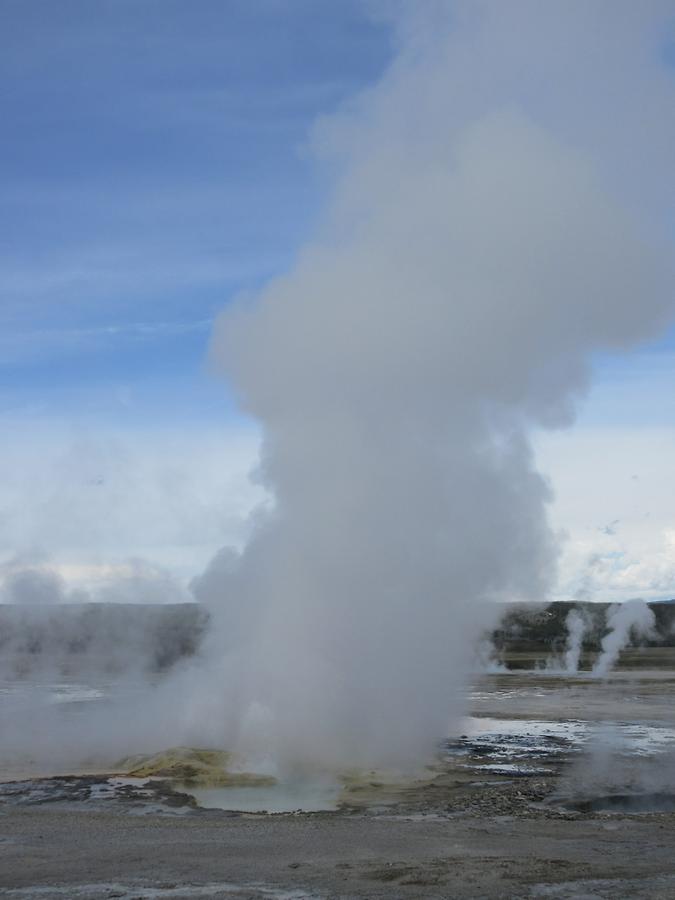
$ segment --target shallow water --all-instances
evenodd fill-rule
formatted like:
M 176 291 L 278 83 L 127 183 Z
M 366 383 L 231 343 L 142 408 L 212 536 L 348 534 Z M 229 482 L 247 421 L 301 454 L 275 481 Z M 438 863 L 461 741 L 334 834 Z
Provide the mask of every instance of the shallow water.
M 115 691 L 115 686 L 109 682 L 100 683 L 64 680 L 55 681 L 46 679 L 15 679 L 13 680 L 0 680 L 0 704 L 6 708 L 10 706 L 17 708 L 28 704 L 41 705 L 51 705 L 65 703 L 87 703 L 104 699 Z
M 244 812 L 258 812 L 279 813 L 300 811 L 307 812 L 332 811 L 337 808 L 340 791 L 340 786 L 336 783 L 292 782 L 256 787 L 197 788 L 186 786 L 182 788 L 187 793 L 191 794 L 201 808 L 213 808 Z
M 607 720 L 600 723 L 573 720 L 569 721 L 550 721 L 520 718 L 467 717 L 464 722 L 464 735 L 475 743 L 484 744 L 495 755 L 544 755 L 581 748 L 589 742 L 603 736 L 610 738 L 617 752 L 629 755 L 651 755 L 675 749 L 675 728 L 660 724 L 615 721 Z

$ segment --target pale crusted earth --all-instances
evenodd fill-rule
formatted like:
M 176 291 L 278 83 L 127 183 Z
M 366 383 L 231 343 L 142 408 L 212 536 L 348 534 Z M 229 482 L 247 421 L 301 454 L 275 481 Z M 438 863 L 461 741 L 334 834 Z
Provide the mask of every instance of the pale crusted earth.
M 290 898 L 476 898 L 675 898 L 675 671 L 620 671 L 608 682 L 530 674 L 497 675 L 480 680 L 472 695 L 474 718 L 465 722 L 465 734 L 449 741 L 429 779 L 412 784 L 387 783 L 371 773 L 351 782 L 335 812 L 264 815 L 199 809 L 190 795 L 165 781 L 135 782 L 96 776 L 27 780 L 0 785 L 0 896 L 22 898 Z

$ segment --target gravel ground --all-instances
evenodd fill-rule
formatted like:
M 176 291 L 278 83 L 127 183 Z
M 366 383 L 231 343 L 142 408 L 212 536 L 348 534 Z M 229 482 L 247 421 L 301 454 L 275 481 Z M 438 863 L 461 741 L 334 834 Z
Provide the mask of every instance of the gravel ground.
M 155 816 L 133 817 L 119 813 L 68 811 L 38 807 L 16 808 L 1 818 L 0 867 L 3 896 L 18 898 L 88 898 L 289 897 L 458 897 L 514 898 L 527 897 L 675 897 L 675 816 L 549 820 L 491 816 L 464 818 L 344 815 L 229 816 L 224 813 L 206 813 L 184 817 Z

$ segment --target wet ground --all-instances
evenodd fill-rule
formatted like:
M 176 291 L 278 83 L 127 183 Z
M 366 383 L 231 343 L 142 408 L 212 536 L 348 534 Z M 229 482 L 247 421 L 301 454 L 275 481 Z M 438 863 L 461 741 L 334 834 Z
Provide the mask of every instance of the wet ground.
M 675 669 L 622 670 L 604 681 L 584 676 L 571 678 L 537 673 L 502 674 L 478 678 L 471 694 L 471 714 L 440 749 L 437 762 L 416 780 L 395 778 L 379 773 L 359 773 L 337 783 L 203 787 L 161 777 L 135 778 L 116 773 L 22 778 L 0 784 L 0 895 L 9 897 L 156 898 L 221 897 L 576 897 L 675 897 Z

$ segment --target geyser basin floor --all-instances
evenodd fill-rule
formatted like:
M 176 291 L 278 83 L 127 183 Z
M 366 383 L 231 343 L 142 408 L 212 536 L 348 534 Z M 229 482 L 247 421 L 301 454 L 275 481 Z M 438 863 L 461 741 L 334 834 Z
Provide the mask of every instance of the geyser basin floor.
M 122 897 L 275 897 L 439 897 L 675 897 L 675 812 L 653 802 L 656 793 L 672 795 L 666 786 L 655 793 L 651 776 L 667 771 L 674 743 L 673 673 L 639 671 L 605 681 L 528 674 L 483 678 L 472 693 L 472 715 L 442 750 L 438 766 L 427 781 L 382 784 L 369 776 L 346 786 L 334 811 L 292 815 L 225 812 L 194 796 L 165 781 L 78 776 L 0 785 L 0 892 L 14 898 L 108 897 L 113 886 Z M 309 785 L 300 803 L 297 795 L 285 798 L 293 809 L 310 807 L 314 787 Z M 266 787 L 263 805 L 272 813 L 271 793 L 284 797 L 284 786 Z M 222 805 L 244 808 L 243 801 Z

